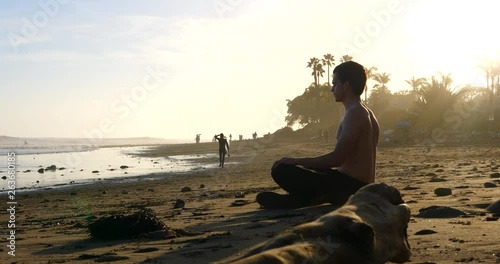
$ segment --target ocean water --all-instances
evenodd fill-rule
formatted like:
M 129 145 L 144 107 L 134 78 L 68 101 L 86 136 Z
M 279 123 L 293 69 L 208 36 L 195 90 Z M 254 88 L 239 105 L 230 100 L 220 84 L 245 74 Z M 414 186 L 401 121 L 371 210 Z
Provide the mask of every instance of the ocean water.
M 7 153 L 12 152 L 16 153 L 16 190 L 30 190 L 51 187 L 65 186 L 73 184 L 79 184 L 112 179 L 125 179 L 139 176 L 155 174 L 160 173 L 175 173 L 214 168 L 218 167 L 218 156 L 215 154 L 185 155 L 171 156 L 163 158 L 150 158 L 140 157 L 134 155 L 151 147 L 114 147 L 85 149 L 69 147 L 32 148 L 28 149 L 18 148 L 14 150 L 10 148 L 0 148 L 0 177 L 8 175 L 8 157 Z M 0 192 L 8 192 L 8 180 L 0 178 Z M 200 164 L 197 159 L 214 158 L 214 164 Z M 52 165 L 56 166 L 57 170 L 45 170 L 43 174 L 37 171 L 42 168 L 46 168 Z M 128 168 L 120 168 L 125 165 Z

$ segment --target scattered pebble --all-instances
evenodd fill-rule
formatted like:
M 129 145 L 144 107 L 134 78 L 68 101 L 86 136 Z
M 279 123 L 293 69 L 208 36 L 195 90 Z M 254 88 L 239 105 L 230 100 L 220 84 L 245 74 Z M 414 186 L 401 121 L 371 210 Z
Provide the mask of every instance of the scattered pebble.
M 447 196 L 452 194 L 452 190 L 449 188 L 439 188 L 435 189 L 434 193 L 438 196 Z
M 457 209 L 451 208 L 452 207 L 438 206 L 431 206 L 429 207 L 423 208 L 419 210 L 419 214 L 415 216 L 417 217 L 426 218 L 452 218 L 460 216 L 466 215 L 466 213 Z
M 99 173 L 99 171 L 98 170 L 94 170 L 94 171 L 91 172 L 93 173 Z
M 129 168 L 129 166 L 123 165 L 119 167 L 121 168 L 119 169 L 125 169 Z
M 44 173 L 45 170 L 43 168 L 39 168 L 41 169 L 38 169 L 38 173 Z
M 231 205 L 232 207 L 239 206 L 243 206 L 248 204 L 251 203 L 249 200 L 238 200 L 234 201 Z
M 498 217 L 490 216 L 492 217 L 488 217 L 484 220 L 487 221 L 496 221 L 500 218 Z
M 498 186 L 494 183 L 490 182 L 486 182 L 485 184 L 484 182 L 484 187 L 487 188 L 494 188 Z
M 434 177 L 434 179 L 433 177 L 430 181 L 429 179 L 429 182 L 446 182 L 447 180 L 443 178 Z
M 419 231 L 418 231 L 414 234 L 417 235 L 426 235 L 438 233 L 436 231 L 429 229 L 424 229 Z
M 490 173 L 490 178 L 500 178 L 500 173 L 492 173 L 491 175 Z
M 181 190 L 181 192 L 188 192 L 192 191 L 190 187 L 186 186 L 187 187 L 183 187 Z
M 155 247 L 148 247 L 150 248 L 145 248 L 139 249 L 133 252 L 136 253 L 145 253 L 152 252 L 160 250 L 159 249 Z
M 200 188 L 202 189 L 206 187 L 205 186 L 204 184 L 200 184 Z
M 185 202 L 182 200 L 181 199 L 177 199 L 174 205 L 174 209 L 180 208 L 184 208 L 185 206 Z

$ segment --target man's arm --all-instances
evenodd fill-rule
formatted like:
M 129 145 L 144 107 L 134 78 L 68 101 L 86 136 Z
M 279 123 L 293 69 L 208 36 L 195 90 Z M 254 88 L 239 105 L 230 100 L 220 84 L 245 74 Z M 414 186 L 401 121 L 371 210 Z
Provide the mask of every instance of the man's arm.
M 284 158 L 276 162 L 274 166 L 276 166 L 282 163 L 302 166 L 311 168 L 322 169 L 327 169 L 340 166 L 344 163 L 347 156 L 354 148 L 361 133 L 360 122 L 352 116 L 346 116 L 342 124 L 343 128 L 340 135 L 337 143 L 333 151 L 324 155 L 312 158 L 298 158 L 294 159 L 290 158 Z

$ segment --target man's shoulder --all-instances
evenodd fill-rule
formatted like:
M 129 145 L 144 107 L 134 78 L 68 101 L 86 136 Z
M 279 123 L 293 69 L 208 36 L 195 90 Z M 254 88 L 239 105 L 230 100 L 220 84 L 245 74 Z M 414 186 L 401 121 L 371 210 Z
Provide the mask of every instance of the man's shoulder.
M 347 112 L 346 113 L 346 117 L 352 120 L 353 121 L 358 121 L 362 122 L 369 119 L 372 114 L 372 111 L 367 107 L 361 104 L 359 104 L 354 107 Z

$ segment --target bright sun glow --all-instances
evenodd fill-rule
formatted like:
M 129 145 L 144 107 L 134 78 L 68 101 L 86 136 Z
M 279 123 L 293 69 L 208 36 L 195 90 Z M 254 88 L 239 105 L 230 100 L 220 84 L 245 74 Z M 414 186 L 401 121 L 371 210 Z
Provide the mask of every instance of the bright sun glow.
M 447 1 L 435 1 L 431 3 L 427 2 L 416 3 L 408 17 L 407 32 L 411 32 L 409 36 L 408 47 L 409 55 L 420 68 L 427 69 L 430 75 L 437 70 L 446 73 L 452 73 L 456 82 L 465 81 L 479 84 L 483 80 L 478 76 L 479 66 L 486 58 L 493 59 L 499 55 L 500 48 L 498 44 L 500 37 L 496 32 L 492 32 L 491 17 L 495 17 L 500 7 L 500 2 L 486 1 L 469 2 Z

